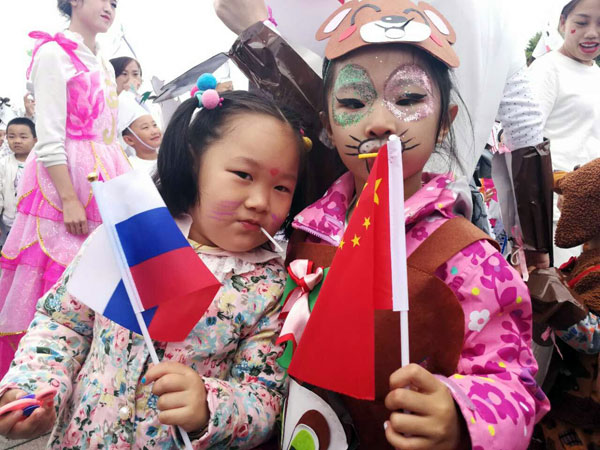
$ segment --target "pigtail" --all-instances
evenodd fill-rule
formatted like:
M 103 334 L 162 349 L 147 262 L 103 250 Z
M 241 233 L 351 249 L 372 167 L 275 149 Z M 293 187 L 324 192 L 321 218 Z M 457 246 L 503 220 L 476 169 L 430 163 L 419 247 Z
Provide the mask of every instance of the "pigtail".
M 164 134 L 158 155 L 157 172 L 154 176 L 154 181 L 170 212 L 175 217 L 188 212 L 192 206 L 198 202 L 198 165 L 190 141 L 190 125 L 193 116 L 198 106 L 198 100 L 194 97 L 184 102 L 177 110 L 171 119 Z

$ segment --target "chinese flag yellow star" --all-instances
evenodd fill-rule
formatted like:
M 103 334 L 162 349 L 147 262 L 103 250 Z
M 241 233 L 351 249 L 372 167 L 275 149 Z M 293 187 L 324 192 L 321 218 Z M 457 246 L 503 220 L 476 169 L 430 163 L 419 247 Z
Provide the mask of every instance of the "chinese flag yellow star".
M 344 245 L 345 245 L 345 241 L 342 239 L 339 245 L 339 248 L 342 249 L 343 249 Z
M 378 193 L 377 192 L 377 191 L 380 186 L 382 182 L 382 181 L 381 177 L 380 179 L 377 179 L 375 183 L 374 194 L 374 203 L 378 206 L 380 202 Z
M 368 182 L 350 219 L 344 235 L 347 249 L 336 253 L 312 313 L 296 349 L 289 370 L 289 374 L 304 382 L 360 399 L 374 399 L 376 395 L 376 368 L 375 313 L 379 310 L 393 310 L 392 298 L 389 201 L 389 180 L 387 146 L 380 150 L 369 176 Z M 315 355 L 322 355 L 324 341 L 331 350 L 324 358 L 316 358 Z

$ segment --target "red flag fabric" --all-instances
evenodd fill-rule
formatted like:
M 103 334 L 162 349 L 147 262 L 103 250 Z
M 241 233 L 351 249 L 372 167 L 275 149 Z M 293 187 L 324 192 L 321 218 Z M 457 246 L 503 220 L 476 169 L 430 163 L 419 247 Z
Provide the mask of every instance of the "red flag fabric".
M 289 375 L 312 385 L 361 399 L 373 400 L 375 396 L 375 363 L 374 310 L 392 310 L 389 203 L 388 150 L 385 145 L 380 151 L 335 256 L 301 340 L 295 352 L 289 370 Z

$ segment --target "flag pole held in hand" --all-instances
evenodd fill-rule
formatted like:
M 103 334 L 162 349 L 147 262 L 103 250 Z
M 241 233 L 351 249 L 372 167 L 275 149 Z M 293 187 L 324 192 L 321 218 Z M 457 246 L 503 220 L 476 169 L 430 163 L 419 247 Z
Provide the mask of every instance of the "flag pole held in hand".
M 399 136 L 391 135 L 388 142 L 388 158 L 390 209 L 390 238 L 393 311 L 400 311 L 400 321 L 402 368 L 410 364 L 409 343 L 409 325 L 408 318 L 409 304 L 408 291 L 407 268 L 406 236 L 405 227 L 404 186 L 402 152 L 402 144 Z

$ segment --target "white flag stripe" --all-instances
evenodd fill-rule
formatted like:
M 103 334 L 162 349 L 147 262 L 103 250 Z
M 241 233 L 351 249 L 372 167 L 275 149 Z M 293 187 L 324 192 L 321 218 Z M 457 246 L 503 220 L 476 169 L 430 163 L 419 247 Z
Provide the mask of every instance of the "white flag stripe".
M 165 207 L 165 204 L 157 190 L 149 174 L 143 170 L 134 170 L 122 175 L 107 182 L 103 183 L 103 192 L 104 198 L 110 207 L 111 219 L 115 225 L 137 214 L 160 207 Z M 123 199 L 135 199 L 135 201 L 123 201 Z
M 86 247 L 67 285 L 67 291 L 76 299 L 96 311 L 103 312 L 122 277 L 112 254 L 105 227 L 101 225 L 87 240 Z
M 405 218 L 404 185 L 402 151 L 402 144 L 399 138 L 393 135 L 388 142 L 388 159 L 389 193 L 391 263 L 393 311 L 400 311 L 401 366 L 405 368 L 410 362 L 409 329 L 408 313 L 409 307 L 407 271 L 407 262 Z
M 390 227 L 391 262 L 393 302 L 393 307 L 394 311 L 408 311 L 409 305 L 408 301 L 407 278 L 407 271 L 406 267 L 407 263 L 405 229 L 404 196 L 402 149 L 402 144 L 400 140 L 397 136 L 392 136 L 388 142 L 388 153 L 389 193 Z

